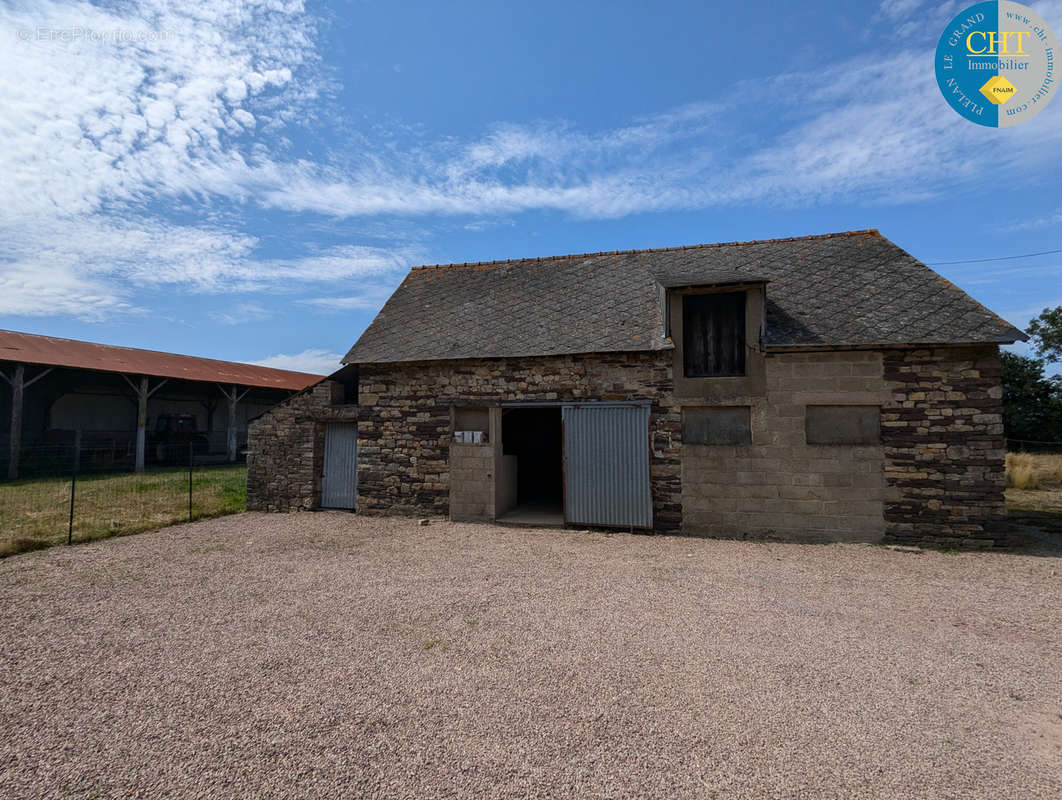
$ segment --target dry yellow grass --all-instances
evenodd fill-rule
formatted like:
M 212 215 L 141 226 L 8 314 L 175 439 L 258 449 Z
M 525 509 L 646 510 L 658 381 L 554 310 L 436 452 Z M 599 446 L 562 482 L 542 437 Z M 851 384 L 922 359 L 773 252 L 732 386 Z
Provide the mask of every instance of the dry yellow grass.
M 1062 454 L 1007 453 L 1006 460 L 1007 487 L 1026 491 L 1059 488 L 1049 484 L 1062 484 Z

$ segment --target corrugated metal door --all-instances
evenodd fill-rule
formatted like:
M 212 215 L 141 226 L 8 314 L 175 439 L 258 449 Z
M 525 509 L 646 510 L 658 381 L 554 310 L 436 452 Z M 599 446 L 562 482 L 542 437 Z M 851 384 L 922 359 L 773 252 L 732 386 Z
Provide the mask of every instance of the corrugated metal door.
M 357 478 L 357 427 L 353 424 L 332 423 L 325 427 L 325 444 L 321 506 L 326 508 L 354 509 L 355 505 Z
M 652 507 L 649 478 L 648 406 L 597 405 L 563 405 L 565 461 L 565 516 L 568 523 L 577 524 L 650 528 L 652 524 Z

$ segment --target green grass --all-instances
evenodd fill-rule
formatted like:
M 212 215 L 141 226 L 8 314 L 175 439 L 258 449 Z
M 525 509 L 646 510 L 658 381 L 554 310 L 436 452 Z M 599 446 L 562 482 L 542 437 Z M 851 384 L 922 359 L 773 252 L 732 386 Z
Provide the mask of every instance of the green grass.
M 123 473 L 79 476 L 76 487 L 73 537 L 75 541 L 84 541 L 154 529 L 189 520 L 188 472 L 184 469 L 149 471 L 143 474 Z M 70 478 L 66 477 L 29 480 L 0 484 L 0 556 L 66 543 L 70 510 Z M 246 506 L 246 466 L 199 467 L 192 475 L 192 519 L 242 512 Z

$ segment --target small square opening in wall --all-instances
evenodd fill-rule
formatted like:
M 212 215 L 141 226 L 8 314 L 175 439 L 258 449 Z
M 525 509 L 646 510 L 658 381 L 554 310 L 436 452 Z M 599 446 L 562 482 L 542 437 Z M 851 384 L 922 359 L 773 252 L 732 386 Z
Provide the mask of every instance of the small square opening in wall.
M 359 370 L 357 365 L 349 365 L 330 376 L 331 386 L 331 405 L 358 405 L 358 397 Z
M 837 445 L 871 445 L 880 443 L 880 407 L 876 406 L 807 406 L 805 417 L 806 444 Z
M 751 443 L 750 406 L 734 406 L 732 407 L 691 407 L 683 408 L 682 417 L 682 444 L 719 445 L 738 445 Z
M 454 407 L 454 441 L 458 443 L 475 444 L 486 444 L 489 440 L 489 410 L 484 407 Z

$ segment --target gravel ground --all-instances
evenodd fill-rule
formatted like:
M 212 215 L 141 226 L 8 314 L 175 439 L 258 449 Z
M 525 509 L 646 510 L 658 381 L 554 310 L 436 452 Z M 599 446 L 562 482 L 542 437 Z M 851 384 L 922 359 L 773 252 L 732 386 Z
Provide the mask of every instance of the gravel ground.
M 1062 789 L 1062 559 L 998 554 L 909 553 L 855 545 L 810 546 L 521 529 L 361 518 L 346 514 L 245 515 L 131 537 L 13 557 L 0 562 L 0 794 L 6 797 L 421 797 L 438 796 L 1058 798 Z

